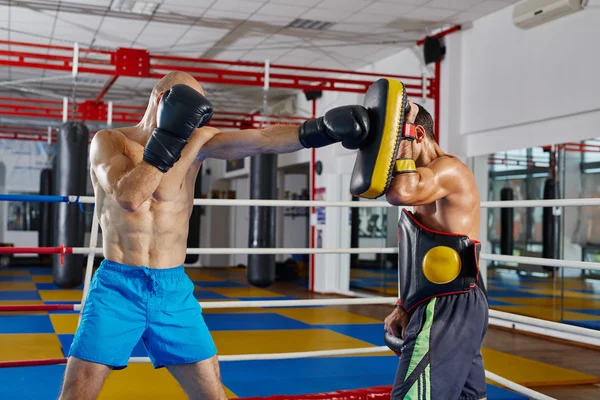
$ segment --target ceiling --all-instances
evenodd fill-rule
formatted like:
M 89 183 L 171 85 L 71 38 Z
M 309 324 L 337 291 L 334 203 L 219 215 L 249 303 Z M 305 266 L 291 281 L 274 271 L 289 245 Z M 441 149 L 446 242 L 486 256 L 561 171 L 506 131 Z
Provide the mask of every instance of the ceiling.
M 151 53 L 236 61 L 240 60 L 263 62 L 266 58 L 272 63 L 335 69 L 354 70 L 414 45 L 416 41 L 436 29 L 473 20 L 517 2 L 517 0 L 155 0 L 147 1 L 125 0 L 86 0 L 34 1 L 0 0 L 0 40 L 71 46 L 77 41 L 81 47 L 114 50 L 119 47 L 133 47 L 147 49 Z M 70 96 L 77 100 L 94 99 L 110 76 L 80 74 L 75 83 L 66 73 L 42 69 L 0 66 L 0 96 L 49 97 Z M 251 111 L 262 108 L 263 92 L 261 87 L 232 86 L 206 84 L 207 93 L 217 110 Z M 155 81 L 151 79 L 119 78 L 104 99 L 124 104 L 144 105 Z M 291 90 L 269 91 L 269 104 L 291 96 Z M 298 19 L 315 21 L 311 30 L 301 26 Z M 10 46 L 0 44 L 0 50 L 10 50 Z M 5 82 L 25 80 L 31 81 L 12 84 Z

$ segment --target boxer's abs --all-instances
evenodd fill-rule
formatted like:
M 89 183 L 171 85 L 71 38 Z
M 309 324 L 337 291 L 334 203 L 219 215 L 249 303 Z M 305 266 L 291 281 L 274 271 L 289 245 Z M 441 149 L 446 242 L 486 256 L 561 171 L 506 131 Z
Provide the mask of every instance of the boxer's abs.
M 186 198 L 169 202 L 158 202 L 151 199 L 142 204 L 140 208 L 134 212 L 128 212 L 102 193 L 97 196 L 97 203 L 102 231 L 104 256 L 109 260 L 125 264 L 137 266 L 145 266 L 149 268 L 169 268 L 182 265 L 185 259 L 186 253 L 189 220 L 191 208 Z

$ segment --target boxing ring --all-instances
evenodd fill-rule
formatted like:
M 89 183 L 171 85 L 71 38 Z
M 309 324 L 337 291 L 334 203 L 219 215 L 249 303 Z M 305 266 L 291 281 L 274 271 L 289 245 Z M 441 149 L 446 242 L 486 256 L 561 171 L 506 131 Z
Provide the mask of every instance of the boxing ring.
M 89 247 L 0 247 L 0 254 L 59 254 L 63 257 L 72 254 L 82 254 L 87 256 L 82 299 L 80 304 L 12 305 L 0 305 L 0 312 L 71 311 L 80 312 L 84 306 L 93 273 L 94 256 L 103 254 L 102 249 L 97 247 L 99 225 L 97 214 L 94 212 Z M 600 331 L 489 309 L 489 325 L 600 347 Z M 381 296 L 350 298 L 341 293 L 335 293 L 346 297 L 327 299 L 238 301 L 223 301 L 199 302 L 203 309 L 224 309 L 360 305 L 393 305 L 398 298 Z M 187 254 L 279 254 L 283 252 L 299 254 L 355 254 L 378 253 L 392 254 L 398 252 L 396 247 L 383 248 L 188 248 Z M 379 201 L 359 202 L 335 201 L 194 199 L 194 206 L 222 206 L 305 207 L 393 207 L 386 202 Z M 359 355 L 389 352 L 387 346 L 375 346 L 343 349 L 282 353 L 225 355 L 218 358 L 222 362 L 260 360 L 274 360 Z M 490 261 L 521 263 L 554 267 L 594 270 L 600 270 L 600 263 L 491 254 L 482 252 L 479 259 Z M 481 202 L 481 208 L 538 207 L 575 207 L 600 206 L 600 198 L 586 198 L 584 199 L 492 201 Z M 273 396 L 279 399 L 312 398 L 326 399 L 341 398 L 382 398 L 390 395 L 391 386 L 384 386 L 310 395 L 290 396 Z M 58 196 L 1 194 L 0 201 L 62 202 L 77 205 L 82 209 L 82 204 L 95 204 L 92 196 Z M 486 377 L 491 381 L 530 398 L 547 400 L 552 398 L 486 370 Z M 66 364 L 67 358 L 42 359 L 0 362 L 0 368 L 27 367 Z M 131 357 L 129 363 L 150 363 L 149 357 Z

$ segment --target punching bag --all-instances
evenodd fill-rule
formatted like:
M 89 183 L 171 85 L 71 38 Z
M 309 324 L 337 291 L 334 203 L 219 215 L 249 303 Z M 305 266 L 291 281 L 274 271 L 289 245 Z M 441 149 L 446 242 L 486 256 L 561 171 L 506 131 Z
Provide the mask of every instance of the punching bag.
M 514 225 L 514 208 L 501 208 L 500 213 L 500 246 L 501 254 L 506 255 L 513 255 L 514 243 L 514 233 L 513 229 Z M 499 194 L 502 201 L 508 201 L 513 200 L 513 189 L 509 187 L 504 187 Z
M 54 181 L 55 194 L 60 196 L 73 195 L 86 195 L 89 131 L 84 124 L 74 121 L 68 121 L 62 125 L 58 137 Z M 85 223 L 85 215 L 76 204 L 63 203 L 55 204 L 54 211 L 55 229 L 53 246 L 84 247 Z M 52 256 L 53 264 L 53 283 L 60 288 L 73 288 L 79 286 L 83 281 L 83 275 L 85 263 L 85 255 L 66 255 L 61 266 L 59 253 Z
M 560 231 L 560 218 L 557 214 L 556 217 L 553 212 L 553 207 L 543 207 L 543 222 L 542 226 L 543 236 L 543 244 L 542 257 L 545 258 L 560 259 L 560 239 L 559 235 Z M 545 181 L 543 197 L 545 199 L 558 199 L 558 182 L 554 179 L 550 178 Z M 554 268 L 548 267 L 543 267 L 548 270 L 552 270 Z
M 199 248 L 200 246 L 201 213 L 201 206 L 194 206 L 191 215 L 189 222 L 187 245 L 188 248 Z M 194 195 L 194 199 L 200 198 L 202 193 L 202 165 L 195 180 Z M 199 254 L 187 254 L 185 260 L 185 264 L 192 264 L 197 262 L 199 258 Z
M 39 203 L 40 209 L 38 232 L 38 247 L 49 247 L 53 246 L 54 221 L 53 214 L 53 203 L 47 202 Z M 53 169 L 43 169 L 40 174 L 40 188 L 39 195 L 54 195 L 53 184 Z M 40 261 L 44 264 L 49 264 L 50 258 L 48 255 L 40 255 Z
M 276 199 L 276 192 L 277 156 L 272 154 L 262 154 L 251 157 L 250 169 L 250 199 Z M 275 233 L 276 215 L 274 207 L 250 206 L 249 238 L 249 248 L 275 248 Z M 275 281 L 276 273 L 275 254 L 248 254 L 248 260 L 247 279 L 250 284 L 262 288 L 267 287 Z

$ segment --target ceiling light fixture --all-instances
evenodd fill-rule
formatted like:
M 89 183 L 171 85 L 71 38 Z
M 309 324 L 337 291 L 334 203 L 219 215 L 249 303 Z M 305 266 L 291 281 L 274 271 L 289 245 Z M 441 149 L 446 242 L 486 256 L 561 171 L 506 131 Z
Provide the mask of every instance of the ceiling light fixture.
M 326 21 L 322 21 L 302 19 L 296 19 L 290 23 L 287 27 L 290 28 L 294 28 L 312 30 L 318 30 L 322 31 L 330 28 L 336 23 Z
M 111 5 L 110 9 L 114 11 L 145 15 L 151 15 L 155 12 L 158 7 L 158 3 L 141 1 L 137 0 L 115 0 Z

